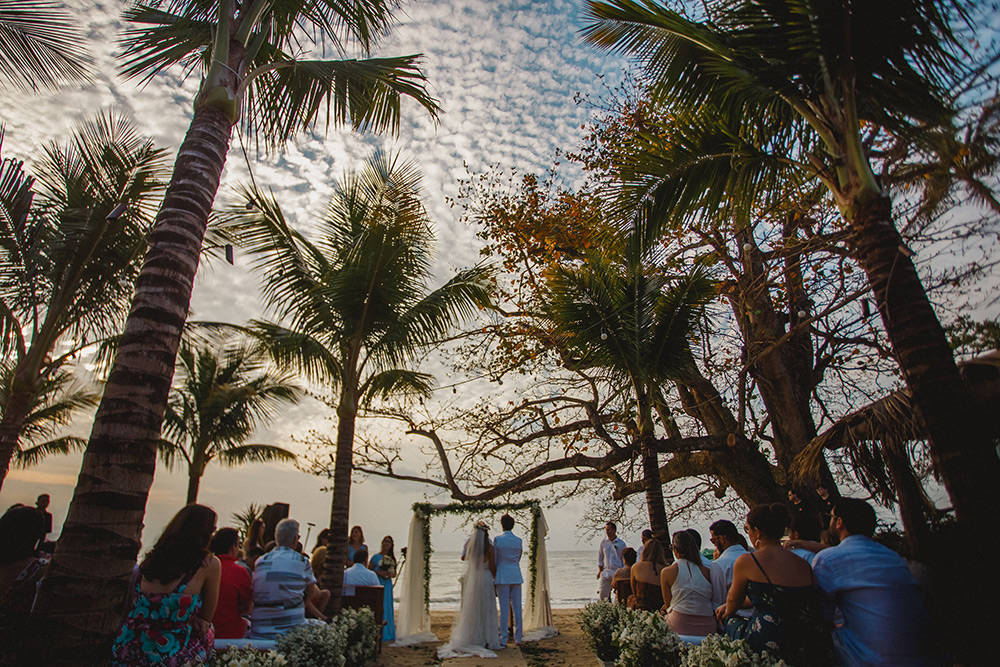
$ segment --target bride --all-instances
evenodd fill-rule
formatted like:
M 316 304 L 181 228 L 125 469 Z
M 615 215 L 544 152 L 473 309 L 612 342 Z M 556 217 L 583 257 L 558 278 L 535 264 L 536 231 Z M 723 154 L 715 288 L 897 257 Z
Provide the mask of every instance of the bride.
M 439 648 L 438 658 L 446 658 L 473 655 L 485 658 L 497 657 L 495 650 L 499 649 L 499 627 L 494 585 L 494 577 L 496 569 L 493 547 L 489 539 L 487 526 L 480 521 L 475 527 L 467 545 L 466 560 L 467 566 L 459 611 L 453 623 L 449 642 Z

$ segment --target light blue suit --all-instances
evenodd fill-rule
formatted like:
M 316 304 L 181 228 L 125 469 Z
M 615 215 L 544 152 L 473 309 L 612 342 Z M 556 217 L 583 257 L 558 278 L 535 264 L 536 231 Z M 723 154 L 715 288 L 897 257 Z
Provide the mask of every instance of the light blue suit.
M 509 615 L 511 604 L 514 608 L 515 642 L 520 645 L 523 635 L 521 593 L 522 576 L 519 563 L 523 550 L 522 540 L 509 531 L 505 531 L 493 539 L 497 572 L 496 570 L 495 581 L 500 608 L 500 645 L 506 646 L 508 638 Z

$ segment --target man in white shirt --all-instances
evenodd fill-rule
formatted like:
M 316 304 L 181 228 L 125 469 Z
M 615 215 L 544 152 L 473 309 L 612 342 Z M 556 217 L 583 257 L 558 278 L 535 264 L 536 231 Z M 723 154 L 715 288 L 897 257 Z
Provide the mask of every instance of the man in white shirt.
M 343 596 L 351 596 L 355 595 L 355 586 L 381 586 L 376 573 L 367 567 L 368 559 L 367 551 L 363 549 L 359 549 L 354 552 L 353 559 L 353 565 L 344 572 L 343 586 Z
M 597 577 L 600 581 L 599 597 L 604 600 L 610 600 L 614 575 L 616 571 L 624 566 L 624 561 L 622 557 L 622 552 L 626 547 L 625 542 L 617 537 L 617 525 L 610 520 L 606 525 L 606 537 L 600 545 L 598 560 L 599 571 Z
M 522 540 L 513 534 L 514 519 L 506 514 L 501 517 L 502 533 L 493 540 L 496 564 L 495 585 L 500 607 L 500 647 L 506 647 L 508 639 L 510 610 L 513 605 L 514 619 L 514 637 L 515 645 L 520 645 L 523 637 L 521 588 L 523 581 L 519 563 L 523 550 Z
M 725 519 L 714 522 L 710 527 L 711 540 L 718 550 L 720 555 L 712 563 L 710 567 L 712 590 L 712 603 L 714 607 L 724 606 L 733 578 L 733 569 L 736 559 L 747 552 L 738 542 L 738 534 L 735 524 Z M 746 609 L 741 609 L 736 613 L 747 618 L 752 615 L 752 610 Z

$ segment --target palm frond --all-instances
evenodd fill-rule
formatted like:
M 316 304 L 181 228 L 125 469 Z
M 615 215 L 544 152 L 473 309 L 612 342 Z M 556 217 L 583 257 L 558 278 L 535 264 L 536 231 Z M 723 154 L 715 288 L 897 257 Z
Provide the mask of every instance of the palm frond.
M 64 455 L 76 451 L 83 451 L 88 443 L 86 439 L 73 436 L 64 436 L 56 439 L 21 448 L 15 452 L 14 465 L 19 468 L 26 468 L 34 466 L 41 462 L 46 457 L 52 455 Z
M 297 458 L 295 454 L 285 449 L 276 446 L 260 444 L 248 444 L 225 449 L 218 454 L 218 459 L 223 463 L 230 466 L 236 466 L 252 462 L 262 462 L 281 461 L 294 462 Z
M 66 81 L 88 81 L 93 60 L 84 47 L 84 42 L 69 14 L 61 4 L 44 0 L 0 0 L 0 75 L 16 88 L 25 91 L 35 91 L 41 88 L 52 88 Z
M 425 86 L 425 77 L 418 67 L 421 57 L 416 55 L 362 60 L 296 60 L 274 53 L 268 60 L 269 64 L 252 79 L 245 97 L 243 121 L 245 131 L 263 138 L 268 146 L 277 146 L 285 143 L 300 130 L 314 128 L 325 111 L 324 123 L 328 125 L 348 125 L 358 130 L 371 132 L 398 131 L 402 97 L 410 97 L 435 117 L 440 106 L 428 93 Z
M 372 374 L 362 386 L 360 392 L 362 403 L 367 406 L 376 400 L 386 400 L 395 396 L 401 396 L 429 398 L 434 386 L 434 377 L 430 374 L 404 369 L 392 369 Z

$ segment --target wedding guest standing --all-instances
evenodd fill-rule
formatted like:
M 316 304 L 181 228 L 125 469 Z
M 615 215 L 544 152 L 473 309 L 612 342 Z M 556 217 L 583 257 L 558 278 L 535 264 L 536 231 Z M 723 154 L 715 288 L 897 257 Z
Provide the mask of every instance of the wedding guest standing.
M 358 524 L 350 529 L 348 548 L 348 561 L 353 562 L 354 553 L 358 550 L 369 551 L 366 544 L 362 528 Z
M 508 641 L 510 610 L 513 605 L 514 621 L 515 645 L 521 645 L 523 635 L 522 614 L 522 598 L 521 591 L 523 580 L 519 564 L 523 550 L 522 540 L 513 534 L 514 519 L 506 514 L 501 517 L 502 533 L 495 538 L 493 542 L 496 565 L 495 583 L 500 609 L 500 647 L 505 647 Z
M 632 592 L 636 599 L 637 608 L 649 611 L 659 611 L 663 605 L 660 573 L 667 565 L 667 560 L 663 549 L 658 540 L 650 539 L 646 543 L 639 561 L 632 567 L 630 577 Z
M 610 600 L 614 574 L 617 570 L 625 565 L 621 555 L 626 546 L 625 542 L 617 537 L 617 527 L 614 521 L 608 521 L 606 525 L 606 538 L 600 543 L 598 561 L 599 571 L 597 577 L 600 581 L 599 595 L 602 600 Z
M 218 600 L 221 568 L 220 561 L 208 549 L 210 539 L 215 531 L 216 513 L 208 507 L 191 503 L 180 510 L 166 527 L 158 540 L 139 565 L 130 609 L 113 645 L 111 665 L 115 667 L 129 667 L 141 665 L 160 665 L 167 666 L 208 663 L 213 651 L 214 634 L 211 624 Z
M 237 558 L 239 551 L 239 534 L 235 528 L 222 528 L 217 531 L 210 541 L 210 549 L 220 561 L 221 568 L 218 603 L 212 621 L 215 628 L 215 636 L 219 639 L 239 639 L 245 636 L 248 626 L 244 618 L 251 610 L 253 597 L 251 576 L 247 569 L 238 563 Z
M 660 579 L 662 596 L 667 616 L 667 622 L 674 631 L 681 635 L 694 636 L 706 636 L 716 631 L 716 621 L 712 600 L 711 569 L 702 563 L 697 543 L 689 530 L 673 533 L 671 546 L 676 561 L 661 571 Z
M 725 604 L 717 609 L 718 621 L 725 623 L 726 634 L 735 639 L 745 639 L 753 652 L 765 651 L 797 667 L 825 667 L 833 663 L 833 648 L 829 633 L 820 615 L 819 592 L 813 582 L 812 571 L 806 561 L 782 547 L 781 540 L 789 521 L 789 511 L 783 503 L 753 507 L 747 517 L 746 531 L 756 551 L 741 555 L 735 560 L 732 583 Z M 746 620 L 735 613 L 749 596 L 754 609 L 753 614 Z
M 383 618 L 386 624 L 383 628 L 383 641 L 395 641 L 394 611 L 393 606 L 393 581 L 396 575 L 397 567 L 394 551 L 394 541 L 392 537 L 387 535 L 382 540 L 380 553 L 373 556 L 370 561 L 370 567 L 376 573 L 380 584 L 384 587 Z

